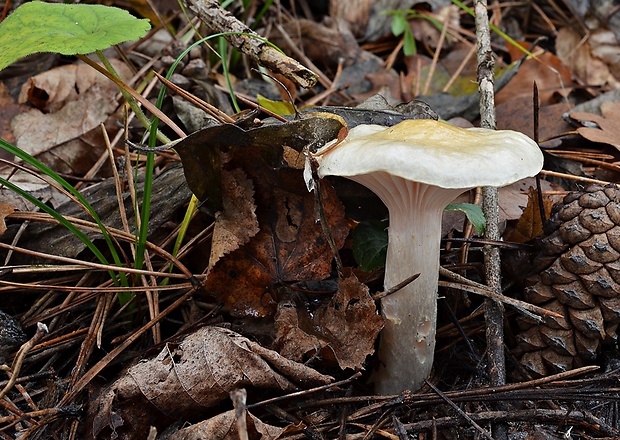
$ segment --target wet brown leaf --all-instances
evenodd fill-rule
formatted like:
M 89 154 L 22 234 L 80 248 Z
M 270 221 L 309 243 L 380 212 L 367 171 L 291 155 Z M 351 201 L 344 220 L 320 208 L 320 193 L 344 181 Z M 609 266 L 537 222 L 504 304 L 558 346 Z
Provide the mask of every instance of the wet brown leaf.
M 245 154 L 251 154 L 259 160 L 263 161 L 273 168 L 284 167 L 283 150 L 285 146 L 300 152 L 309 145 L 319 147 L 337 137 L 344 124 L 342 120 L 334 119 L 330 114 L 323 117 L 311 117 L 276 125 L 272 125 L 246 130 L 230 123 L 206 128 L 192 134 L 175 145 L 175 149 L 180 155 L 188 185 L 207 210 L 214 214 L 222 209 L 222 190 L 221 171 L 224 160 L 221 155 L 227 152 L 234 154 L 240 150 Z
M 369 295 L 368 288 L 353 275 L 339 282 L 339 289 L 330 302 L 317 310 L 310 316 L 305 309 L 291 307 L 290 303 L 280 305 L 276 323 L 277 334 L 275 343 L 283 356 L 299 361 L 320 351 L 330 350 L 341 369 L 351 368 L 355 370 L 362 369 L 367 356 L 373 354 L 375 341 L 383 325 L 383 320 L 377 313 L 375 303 Z
M 201 412 L 216 405 L 227 398 L 230 392 L 238 388 L 247 387 L 276 390 L 281 392 L 297 390 L 296 384 L 329 384 L 333 379 L 303 365 L 284 358 L 277 353 L 267 349 L 234 332 L 222 328 L 204 327 L 190 335 L 179 344 L 167 344 L 155 358 L 143 361 L 129 368 L 126 374 L 106 389 L 90 404 L 89 411 L 91 418 L 91 433 L 94 438 L 110 438 L 111 432 L 115 432 L 119 439 L 147 438 L 144 434 L 151 425 L 156 425 L 164 419 L 195 417 Z
M 255 183 L 256 212 L 260 230 L 246 245 L 220 259 L 208 275 L 205 290 L 231 308 L 232 313 L 238 316 L 268 316 L 275 312 L 275 288 L 280 284 L 294 281 L 323 279 L 329 276 L 334 255 L 316 218 L 313 194 L 308 192 L 300 170 L 282 169 L 274 171 L 258 158 L 245 154 L 235 162 L 243 164 L 245 170 Z M 343 207 L 331 186 L 326 182 L 322 187 L 326 218 L 337 247 L 341 248 L 348 233 Z
M 599 128 L 589 127 L 580 127 L 577 129 L 578 133 L 590 141 L 608 144 L 620 149 L 620 126 L 617 124 L 620 119 L 620 103 L 610 102 L 606 102 L 601 105 L 602 116 L 594 114 L 581 112 L 574 112 L 570 114 L 570 117 L 581 122 L 593 122 L 597 124 Z

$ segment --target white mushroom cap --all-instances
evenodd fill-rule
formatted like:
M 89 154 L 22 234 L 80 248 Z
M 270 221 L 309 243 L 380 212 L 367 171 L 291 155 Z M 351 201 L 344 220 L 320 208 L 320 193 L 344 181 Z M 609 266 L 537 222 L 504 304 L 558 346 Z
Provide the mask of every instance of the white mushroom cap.
M 477 128 L 463 129 L 444 122 L 432 120 L 407 120 L 391 127 L 375 125 L 360 125 L 350 130 L 346 138 L 339 145 L 329 144 L 314 153 L 320 163 L 319 176 L 335 175 L 348 177 L 364 175 L 380 171 L 409 180 L 445 188 L 470 188 L 480 186 L 503 186 L 539 172 L 543 164 L 543 156 L 537 144 L 524 134 L 514 131 Z
M 384 281 L 386 291 L 415 274 L 420 276 L 411 283 L 381 300 L 381 312 L 385 322 L 380 338 L 378 354 L 379 366 L 373 374 L 376 392 L 383 394 L 396 394 L 406 389 L 418 390 L 430 373 L 434 355 L 437 309 L 437 294 L 442 212 L 446 205 L 462 192 L 477 186 L 503 186 L 539 172 L 543 163 L 542 153 L 536 143 L 521 133 L 510 131 L 496 131 L 477 128 L 465 129 L 432 120 L 408 120 L 391 127 L 372 125 L 361 125 L 351 129 L 343 142 L 328 144 L 314 154 L 319 164 L 318 172 L 320 177 L 331 175 L 345 176 L 362 184 L 374 192 L 389 209 L 390 221 Z

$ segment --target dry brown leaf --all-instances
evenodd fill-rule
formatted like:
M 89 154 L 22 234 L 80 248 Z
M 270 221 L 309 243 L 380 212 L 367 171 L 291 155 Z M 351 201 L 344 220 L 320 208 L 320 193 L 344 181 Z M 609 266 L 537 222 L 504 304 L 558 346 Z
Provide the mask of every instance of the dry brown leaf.
M 324 357 L 325 348 L 331 351 L 341 369 L 350 368 L 356 370 L 362 369 L 367 356 L 373 354 L 375 341 L 383 325 L 383 318 L 377 314 L 375 303 L 369 295 L 368 288 L 353 275 L 339 282 L 339 289 L 329 303 L 319 308 L 310 317 L 305 309 L 295 307 L 288 303 L 279 304 L 279 312 L 276 318 L 276 345 L 283 356 L 299 361 L 320 351 Z
M 321 351 L 330 342 L 315 335 L 313 324 L 310 313 L 304 307 L 299 307 L 291 300 L 283 300 L 278 303 L 275 319 L 276 337 L 274 344 L 274 348 L 283 356 L 298 362 L 303 362 Z
M 574 112 L 570 114 L 570 117 L 581 122 L 593 122 L 597 124 L 599 128 L 587 127 L 579 127 L 577 130 L 579 134 L 590 141 L 608 144 L 620 149 L 620 126 L 618 122 L 620 119 L 620 103 L 612 102 L 606 102 L 601 105 L 602 116 L 594 114 L 581 112 Z
M 590 39 L 584 41 L 581 35 L 570 28 L 566 27 L 559 30 L 556 39 L 556 52 L 558 57 L 573 73 L 576 76 L 589 86 L 600 86 L 609 85 L 615 88 L 620 87 L 620 82 L 611 73 L 609 67 L 606 62 L 593 55 L 593 50 Z
M 222 188 L 223 210 L 217 214 L 214 227 L 209 265 L 210 270 L 220 258 L 247 243 L 259 230 L 258 221 L 255 213 L 254 192 L 252 182 L 240 168 L 230 171 L 222 170 Z
M 539 99 L 542 106 L 555 103 L 554 95 L 559 94 L 566 97 L 571 92 L 574 84 L 572 79 L 571 72 L 558 57 L 547 51 L 541 54 L 537 54 L 537 60 L 529 59 L 522 63 L 518 71 L 508 84 L 496 94 L 496 104 L 499 105 L 503 103 L 512 104 L 514 99 L 520 97 L 526 97 L 530 110 L 532 107 L 532 101 L 533 85 L 535 81 L 539 92 Z M 512 60 L 516 61 L 523 56 L 522 52 L 512 45 L 508 45 Z M 533 126 L 531 117 L 528 125 Z M 527 47 L 527 43 L 523 42 L 522 46 Z M 513 110 L 513 115 L 518 112 Z
M 7 229 L 5 221 L 6 216 L 7 216 L 15 211 L 15 207 L 14 206 L 7 203 L 3 202 L 0 201 L 0 237 Z
M 118 93 L 118 88 L 114 83 L 96 72 L 89 66 L 80 64 L 58 67 L 31 78 L 22 91 L 22 96 L 50 96 L 45 100 L 40 102 L 38 106 L 46 110 L 47 114 L 37 108 L 16 116 L 10 124 L 16 139 L 16 145 L 34 156 L 80 136 L 97 127 L 115 110 L 117 104 L 115 98 Z M 130 73 L 128 68 L 121 62 L 110 60 L 121 77 L 128 77 Z M 71 162 L 70 156 L 66 161 Z
M 170 440 L 238 440 L 240 436 L 236 426 L 235 410 L 231 410 L 204 421 L 180 430 L 168 438 Z M 282 434 L 286 433 L 287 428 L 282 428 L 266 424 L 250 413 L 246 411 L 246 421 L 249 440 L 277 440 Z
M 216 405 L 227 398 L 230 392 L 238 388 L 248 387 L 277 390 L 281 392 L 297 390 L 296 384 L 316 385 L 329 383 L 334 379 L 303 365 L 284 358 L 274 351 L 265 348 L 234 332 L 222 328 L 204 327 L 185 338 L 180 344 L 167 344 L 155 358 L 143 361 L 129 368 L 126 374 L 106 389 L 90 404 L 91 434 L 96 439 L 110 438 L 113 431 L 121 439 L 146 438 L 149 427 L 164 422 L 169 418 L 180 418 L 195 417 L 201 412 Z
M 620 46 L 615 34 L 612 30 L 601 27 L 592 30 L 589 37 L 589 42 L 591 46 L 593 55 L 605 63 L 608 67 L 611 74 L 616 80 L 620 80 Z
M 529 242 L 543 233 L 543 226 L 540 211 L 538 196 L 536 189 L 530 186 L 527 205 L 514 230 L 508 235 L 507 240 L 512 242 L 523 243 Z M 545 218 L 549 218 L 554 201 L 553 199 L 543 196 L 543 206 L 545 213 Z

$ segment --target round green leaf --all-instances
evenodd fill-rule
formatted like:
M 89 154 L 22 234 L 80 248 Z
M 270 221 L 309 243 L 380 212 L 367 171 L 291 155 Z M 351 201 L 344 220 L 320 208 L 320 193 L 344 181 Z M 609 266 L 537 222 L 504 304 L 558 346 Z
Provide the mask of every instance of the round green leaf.
M 64 55 L 85 54 L 104 49 L 122 42 L 136 40 L 144 36 L 150 28 L 149 20 L 135 18 L 126 11 L 118 8 L 99 5 L 73 4 L 55 4 L 32 1 L 20 6 L 0 24 L 0 71 L 20 58 L 34 53 L 47 52 L 59 53 Z

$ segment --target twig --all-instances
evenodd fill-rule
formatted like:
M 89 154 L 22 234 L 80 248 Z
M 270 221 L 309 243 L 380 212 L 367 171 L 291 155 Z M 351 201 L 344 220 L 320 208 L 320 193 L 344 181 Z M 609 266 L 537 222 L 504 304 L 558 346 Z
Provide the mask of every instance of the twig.
M 301 87 L 310 88 L 317 83 L 317 75 L 313 72 L 293 59 L 287 56 L 268 44 L 256 33 L 237 19 L 229 12 L 221 8 L 217 0 L 183 0 L 186 7 L 196 14 L 208 27 L 223 33 L 232 32 L 236 34 L 224 35 L 228 42 L 241 52 L 253 58 L 259 63 L 272 71 L 280 73 Z
M 48 331 L 47 326 L 44 324 L 39 322 L 37 325 L 37 329 L 33 337 L 21 346 L 15 357 L 12 367 L 10 379 L 3 389 L 0 392 L 0 400 L 3 399 L 10 390 L 15 384 L 19 375 L 23 362 L 26 356 L 35 345 Z
M 564 316 L 537 306 L 496 293 L 490 290 L 485 286 L 480 287 L 459 283 L 439 281 L 439 286 L 448 288 L 452 288 L 461 290 L 480 295 L 485 297 L 514 307 L 521 312 L 526 312 L 525 314 L 529 317 L 537 320 L 538 322 L 543 320 L 537 316 L 533 316 L 531 314 L 547 316 L 558 318 L 565 318 Z
M 247 405 L 246 409 L 251 409 L 257 407 L 266 405 L 296 397 L 304 396 L 320 391 L 326 390 L 332 388 L 336 388 L 350 383 L 359 378 L 362 374 L 359 371 L 352 376 L 347 379 L 340 381 L 305 390 L 291 393 L 286 395 L 273 398 L 269 399 L 259 402 L 253 404 Z
M 476 430 L 489 440 L 493 440 L 491 434 L 479 425 L 466 413 L 461 409 L 451 400 L 442 392 L 431 383 L 427 380 L 425 380 L 426 384 L 446 402 L 450 406 L 465 420 L 471 424 Z
M 611 182 L 594 179 L 585 177 L 568 174 L 559 172 L 543 170 L 540 171 L 540 175 L 553 177 L 557 177 L 580 182 L 587 183 L 592 183 L 596 184 L 607 185 L 611 184 Z
M 480 100 L 481 127 L 495 130 L 496 126 L 494 103 L 494 61 L 491 44 L 487 4 L 487 0 L 475 0 L 474 5 L 477 43 L 477 72 Z M 494 300 L 486 299 L 485 304 L 486 338 L 489 363 L 488 368 L 489 378 L 491 386 L 500 386 L 505 384 L 506 380 L 503 325 L 504 312 L 502 304 Z M 483 187 L 483 210 L 486 218 L 487 226 L 485 232 L 485 238 L 489 240 L 500 240 L 499 223 L 499 200 L 497 187 Z M 484 262 L 486 282 L 490 289 L 497 294 L 501 294 L 501 274 L 500 253 L 498 247 L 484 246 Z M 500 440 L 507 439 L 507 424 L 498 424 L 493 426 L 493 434 Z
M 416 279 L 420 276 L 420 273 L 417 273 L 408 278 L 404 280 L 392 287 L 384 291 L 376 293 L 377 294 L 372 295 L 372 299 L 376 301 L 384 298 L 398 291 L 403 288 Z

